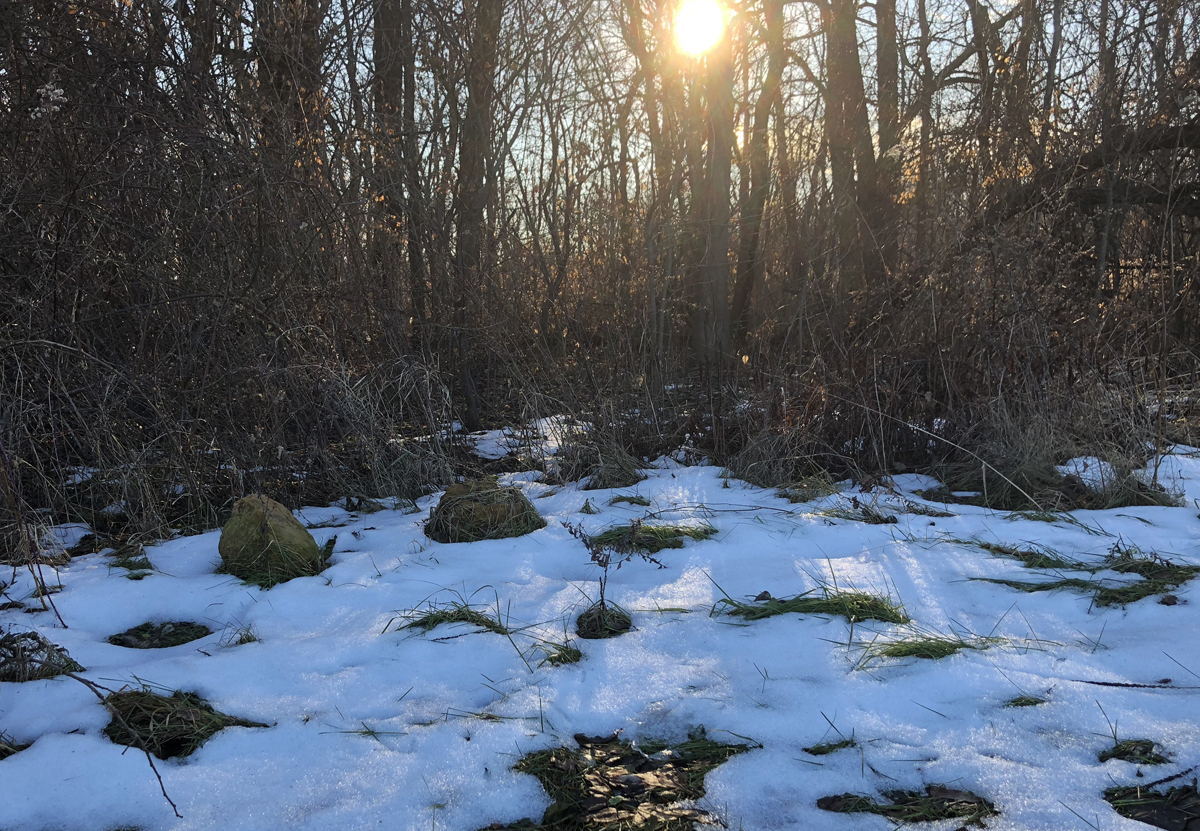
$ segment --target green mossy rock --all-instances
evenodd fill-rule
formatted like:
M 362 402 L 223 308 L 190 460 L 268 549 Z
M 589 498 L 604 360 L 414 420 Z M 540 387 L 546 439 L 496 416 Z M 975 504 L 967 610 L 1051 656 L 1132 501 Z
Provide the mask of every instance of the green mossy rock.
M 425 529 L 428 536 L 438 542 L 465 542 L 521 536 L 544 527 L 546 523 L 531 503 L 517 487 L 499 486 L 494 477 L 457 484 L 448 488 L 436 507 L 432 510 Z
M 243 498 L 237 502 L 220 538 L 219 550 L 223 563 L 223 571 L 266 588 L 296 577 L 315 575 L 325 568 L 327 559 L 313 537 L 285 506 L 263 495 L 255 494 Z

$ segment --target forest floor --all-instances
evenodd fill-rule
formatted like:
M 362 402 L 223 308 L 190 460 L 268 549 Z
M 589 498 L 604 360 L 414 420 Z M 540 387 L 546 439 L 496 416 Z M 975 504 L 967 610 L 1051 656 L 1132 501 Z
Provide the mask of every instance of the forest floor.
M 1200 581 L 1191 580 L 1200 561 L 1200 452 L 1181 447 L 1160 460 L 1158 478 L 1187 505 L 1021 515 L 921 497 L 934 480 L 903 474 L 866 494 L 848 485 L 804 503 L 724 477 L 720 468 L 658 459 L 638 486 L 609 491 L 541 484 L 531 472 L 501 478 L 522 488 L 548 525 L 519 539 L 434 544 L 422 529 L 437 496 L 371 513 L 326 506 L 297 512 L 321 544 L 336 536 L 329 568 L 264 591 L 217 572 L 219 530 L 148 546 L 146 563 L 118 566 L 111 553 L 89 554 L 47 574 L 66 629 L 40 607 L 27 572 L 4 592 L 0 626 L 11 632 L 37 630 L 87 669 L 79 675 L 105 687 L 195 692 L 219 711 L 269 727 L 225 727 L 187 758 L 155 762 L 182 820 L 167 805 L 143 753 L 114 743 L 104 734 L 111 717 L 93 691 L 69 677 L 0 685 L 0 734 L 19 750 L 0 761 L 0 829 L 45 829 L 477 829 L 542 818 L 553 800 L 533 773 L 538 751 L 563 748 L 558 760 L 582 759 L 581 778 L 624 753 L 617 775 L 595 777 L 561 827 L 589 827 L 656 792 L 678 817 L 706 819 L 733 829 L 883 829 L 920 816 L 952 816 L 918 828 L 952 829 L 974 820 L 996 829 L 1146 829 L 1124 813 L 1186 823 L 1200 754 Z M 638 557 L 608 571 L 607 599 L 630 613 L 633 628 L 619 637 L 587 641 L 575 635 L 575 620 L 598 596 L 600 571 L 564 522 L 593 533 L 637 521 L 715 530 L 653 554 L 662 567 Z M 674 793 L 646 773 L 686 754 L 689 739 L 746 746 Z M 201 623 L 211 634 L 166 648 L 136 649 L 127 630 L 149 623 Z M 67 546 L 86 530 L 59 528 Z

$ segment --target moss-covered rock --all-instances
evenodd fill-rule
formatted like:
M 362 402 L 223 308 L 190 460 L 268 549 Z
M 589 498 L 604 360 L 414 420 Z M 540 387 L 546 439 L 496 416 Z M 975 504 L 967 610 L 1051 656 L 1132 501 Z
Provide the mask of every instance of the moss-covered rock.
M 220 538 L 219 549 L 223 564 L 223 571 L 266 588 L 296 577 L 315 575 L 325 568 L 327 558 L 313 537 L 285 506 L 263 495 L 256 494 L 245 497 L 237 502 Z
M 500 486 L 493 477 L 453 485 L 448 488 L 436 507 L 432 510 L 425 529 L 428 536 L 438 542 L 465 542 L 521 536 L 544 527 L 546 523 L 532 504 L 517 487 Z

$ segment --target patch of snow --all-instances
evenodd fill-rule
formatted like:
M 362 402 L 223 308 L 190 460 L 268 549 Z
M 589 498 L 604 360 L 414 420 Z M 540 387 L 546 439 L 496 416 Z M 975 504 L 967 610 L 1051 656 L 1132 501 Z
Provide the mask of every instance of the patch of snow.
M 1101 492 L 1114 486 L 1117 481 L 1116 472 L 1110 463 L 1094 456 L 1085 456 L 1071 459 L 1056 469 L 1062 476 L 1075 475 L 1092 491 Z
M 955 503 L 945 519 L 897 512 L 898 524 L 877 526 L 826 516 L 741 482 L 725 488 L 721 469 L 662 459 L 637 488 L 661 512 L 654 521 L 707 522 L 719 533 L 657 554 L 665 569 L 637 559 L 609 571 L 608 597 L 632 612 L 634 631 L 608 641 L 573 641 L 585 654 L 578 665 L 538 667 L 541 642 L 560 642 L 598 589 L 598 569 L 561 523 L 583 523 L 589 532 L 628 522 L 631 513 L 573 485 L 550 489 L 523 473 L 502 478 L 526 490 L 548 525 L 524 538 L 442 545 L 425 538 L 422 525 L 437 495 L 418 500 L 418 515 L 395 510 L 356 516 L 339 507 L 304 509 L 303 522 L 348 524 L 313 530 L 318 542 L 338 536 L 328 570 L 263 591 L 216 572 L 218 530 L 147 547 L 155 572 L 134 582 L 99 556 L 79 558 L 54 574 L 63 587 L 54 599 L 70 629 L 57 628 L 51 613 L 0 612 L 0 626 L 37 628 L 86 667 L 85 677 L 111 688 L 141 683 L 198 692 L 223 712 L 271 724 L 270 729 L 226 728 L 185 761 L 157 765 L 184 819 L 173 818 L 142 755 L 111 743 L 102 733 L 109 715 L 87 688 L 70 679 L 0 684 L 0 731 L 33 746 L 1 762 L 0 826 L 16 831 L 132 825 L 150 831 L 385 828 L 475 829 L 528 817 L 538 821 L 550 801 L 534 777 L 511 771 L 521 753 L 572 743 L 574 733 L 679 740 L 700 723 L 717 739 L 763 743 L 710 772 L 702 805 L 734 829 L 886 828 L 883 818 L 830 815 L 815 806 L 821 796 L 943 783 L 977 792 L 1002 811 L 988 826 L 1000 830 L 1080 828 L 1078 814 L 1116 831 L 1146 827 L 1119 817 L 1103 799 L 1104 788 L 1177 774 L 1200 760 L 1200 730 L 1192 691 L 1097 684 L 1191 684 L 1200 666 L 1200 640 L 1179 635 L 1200 628 L 1200 581 L 1180 586 L 1173 607 L 1147 599 L 1126 607 L 1100 608 L 1073 591 L 1029 594 L 971 578 L 1042 579 L 1013 560 L 995 557 L 964 540 L 1050 546 L 1070 557 L 1102 556 L 1117 538 L 1185 564 L 1200 564 L 1195 509 L 1152 507 L 1087 512 L 1087 529 L 1066 523 L 1001 522 L 1004 513 Z M 720 614 L 720 600 L 793 595 L 835 585 L 897 598 L 921 631 L 999 636 L 1004 642 L 938 660 L 885 660 L 858 670 L 866 645 L 911 632 L 913 628 L 837 617 L 785 615 L 748 623 Z M 408 612 L 463 600 L 517 629 L 512 638 L 447 624 L 428 633 L 398 628 Z M 106 637 L 147 621 L 195 620 L 214 630 L 200 641 L 160 651 L 111 646 Z M 1109 746 L 1107 717 L 1124 738 L 1151 738 L 1171 760 L 1137 778 L 1134 764 L 1096 759 Z M 1200 458 L 1178 453 L 1162 458 L 1159 469 L 1193 499 L 1200 498 Z M 801 749 L 835 736 L 826 719 L 860 745 L 816 760 Z M 222 647 L 224 630 L 252 625 L 260 641 Z M 1010 710 L 1004 701 L 1023 693 L 1048 697 L 1043 706 Z M 901 493 L 935 485 L 927 476 L 893 476 Z M 33 580 L 21 569 L 9 596 L 28 597 Z M 84 528 L 59 529 L 63 543 Z M 589 496 L 598 515 L 579 513 Z

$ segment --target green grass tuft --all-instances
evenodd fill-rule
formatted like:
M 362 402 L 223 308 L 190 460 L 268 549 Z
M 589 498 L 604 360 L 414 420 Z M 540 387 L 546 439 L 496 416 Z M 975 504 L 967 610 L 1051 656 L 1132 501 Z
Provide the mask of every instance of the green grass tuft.
M 591 503 L 590 499 L 585 499 L 585 503 L 580 509 L 580 513 L 588 515 L 594 515 L 599 514 L 599 510 Z
M 911 621 L 901 606 L 888 598 L 852 591 L 845 591 L 823 587 L 823 596 L 813 596 L 809 593 L 786 599 L 769 598 L 762 602 L 742 602 L 727 596 L 718 600 L 716 604 L 725 606 L 727 614 L 752 621 L 789 613 L 818 615 L 841 616 L 852 622 L 867 620 L 878 620 L 886 623 L 903 624 Z
M 443 606 L 435 606 L 425 613 L 411 620 L 400 627 L 402 629 L 419 628 L 426 633 L 443 624 L 460 623 L 471 625 L 502 635 L 508 636 L 514 633 L 497 618 L 491 617 L 463 603 L 452 602 Z
M 1098 759 L 1101 763 L 1114 759 L 1142 765 L 1157 765 L 1169 763 L 1169 759 L 1156 751 L 1156 746 L 1153 741 L 1145 739 L 1127 739 L 1114 742 L 1114 746 L 1098 753 Z
M 609 501 L 609 505 L 626 504 L 634 505 L 644 507 L 648 507 L 652 504 L 648 498 L 640 495 L 622 495 L 615 496 Z
M 1003 706 L 1007 708 L 1017 708 L 1038 706 L 1043 704 L 1048 703 L 1048 699 L 1036 696 L 1026 695 L 1020 695 L 1006 701 Z
M 595 603 L 587 608 L 576 620 L 576 634 L 582 639 L 606 639 L 616 637 L 629 631 L 632 626 L 631 616 L 625 610 L 613 603 Z
M 947 635 L 915 629 L 896 638 L 885 640 L 876 639 L 862 646 L 863 654 L 858 663 L 858 668 L 865 668 L 877 661 L 885 658 L 900 659 L 914 658 L 926 660 L 939 660 L 953 655 L 965 650 L 984 650 L 1004 641 L 1000 637 L 975 637 L 965 638 L 955 633 Z
M 589 538 L 598 545 L 607 547 L 618 553 L 637 551 L 653 554 L 665 549 L 677 549 L 683 547 L 683 539 L 688 538 L 699 541 L 710 539 L 716 532 L 716 528 L 706 525 L 648 525 L 637 523 L 627 526 L 619 526 L 607 529 Z
M 544 665 L 557 666 L 569 665 L 581 661 L 583 657 L 583 652 L 569 643 L 561 644 L 542 644 L 541 647 L 547 655 L 538 665 L 540 667 Z
M 1027 568 L 1040 569 L 1089 570 L 1083 562 L 1065 557 L 1049 546 L 1033 545 L 1028 548 L 1021 548 L 998 543 L 974 540 L 973 545 L 996 556 L 1019 561 Z
M 810 747 L 802 748 L 804 752 L 816 756 L 828 755 L 843 749 L 858 746 L 857 741 L 853 737 L 834 742 L 830 741 L 824 742 L 820 742 Z

